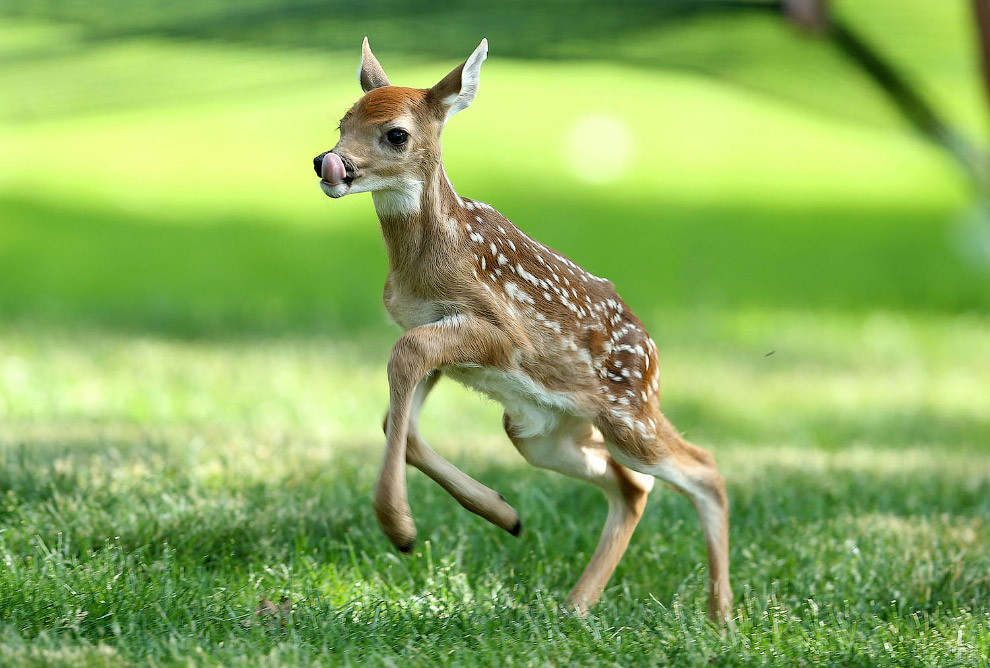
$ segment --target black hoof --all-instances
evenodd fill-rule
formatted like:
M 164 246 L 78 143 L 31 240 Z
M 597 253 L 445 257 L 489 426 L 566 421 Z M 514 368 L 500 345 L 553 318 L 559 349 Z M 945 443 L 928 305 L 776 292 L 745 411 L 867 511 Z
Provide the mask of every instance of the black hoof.
M 397 546 L 397 548 L 401 553 L 406 554 L 410 554 L 414 546 L 414 541 L 410 541 L 409 543 L 402 545 Z
M 522 526 L 521 519 L 517 519 L 516 523 L 509 532 L 513 536 L 517 537 L 521 534 Z

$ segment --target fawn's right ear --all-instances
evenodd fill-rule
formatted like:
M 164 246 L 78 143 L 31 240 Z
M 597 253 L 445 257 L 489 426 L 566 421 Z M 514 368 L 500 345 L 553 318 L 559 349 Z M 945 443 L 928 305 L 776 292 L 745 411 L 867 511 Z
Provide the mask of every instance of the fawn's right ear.
M 358 76 L 362 89 L 366 93 L 373 89 L 391 85 L 384 71 L 379 62 L 370 49 L 368 38 L 365 36 L 362 46 L 362 59 L 359 71 Z
M 482 39 L 479 45 L 464 63 L 455 68 L 443 79 L 428 91 L 428 97 L 443 111 L 446 120 L 455 113 L 470 106 L 477 93 L 482 63 L 486 60 L 488 52 L 488 39 Z

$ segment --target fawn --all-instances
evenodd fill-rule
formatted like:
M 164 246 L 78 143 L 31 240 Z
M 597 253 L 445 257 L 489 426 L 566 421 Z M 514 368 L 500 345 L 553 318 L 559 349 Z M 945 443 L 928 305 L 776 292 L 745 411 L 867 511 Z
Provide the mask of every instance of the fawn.
M 581 615 L 596 603 L 628 544 L 657 477 L 689 497 L 700 517 L 707 547 L 710 585 L 709 617 L 728 619 L 732 602 L 728 570 L 728 504 L 723 482 L 711 454 L 684 440 L 659 410 L 659 374 L 657 350 L 642 324 L 619 297 L 610 281 L 591 275 L 569 259 L 526 235 L 490 205 L 458 196 L 447 177 L 441 158 L 441 134 L 447 119 L 473 102 L 489 44 L 484 39 L 470 57 L 429 90 L 392 86 L 364 38 L 359 78 L 364 94 L 342 118 L 337 146 L 313 160 L 323 193 L 333 198 L 370 191 L 380 221 L 389 263 L 383 301 L 391 317 L 404 331 L 392 349 L 387 369 L 390 392 L 384 461 L 374 492 L 374 509 L 383 531 L 402 553 L 411 550 L 416 533 L 407 499 L 405 464 L 409 463 L 433 479 L 466 508 L 516 536 L 522 530 L 519 516 L 501 495 L 468 476 L 428 447 L 419 434 L 417 414 L 441 373 L 491 397 L 504 407 L 503 429 L 528 463 L 596 484 L 606 495 L 609 509 L 599 545 L 566 602 L 567 608 Z

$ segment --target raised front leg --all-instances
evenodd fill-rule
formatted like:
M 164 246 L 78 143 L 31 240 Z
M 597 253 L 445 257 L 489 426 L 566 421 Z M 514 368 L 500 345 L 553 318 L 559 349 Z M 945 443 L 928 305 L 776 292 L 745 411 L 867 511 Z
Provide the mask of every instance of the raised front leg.
M 518 514 L 505 500 L 503 496 L 463 472 L 430 448 L 420 435 L 418 425 L 419 413 L 426 398 L 441 375 L 441 370 L 435 369 L 419 382 L 414 394 L 409 421 L 406 457 L 407 463 L 417 468 L 441 486 L 465 508 L 515 536 L 520 534 L 522 527 Z M 383 425 L 387 435 L 388 423 L 388 413 Z
M 415 539 L 415 528 L 408 503 L 405 475 L 409 429 L 416 387 L 431 369 L 448 365 L 477 364 L 492 366 L 507 365 L 509 347 L 503 334 L 487 322 L 461 314 L 446 317 L 436 322 L 408 330 L 394 345 L 388 366 L 390 393 L 389 417 L 386 432 L 386 449 L 384 461 L 374 492 L 374 509 L 383 531 L 400 551 L 410 552 Z

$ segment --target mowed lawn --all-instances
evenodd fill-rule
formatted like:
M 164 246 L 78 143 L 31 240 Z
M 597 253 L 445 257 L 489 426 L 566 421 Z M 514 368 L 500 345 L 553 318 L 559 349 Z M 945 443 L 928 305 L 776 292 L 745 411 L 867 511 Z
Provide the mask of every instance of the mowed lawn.
M 384 366 L 396 330 L 387 324 L 379 297 L 386 266 L 369 197 L 329 201 L 318 189 L 310 160 L 334 144 L 336 120 L 360 92 L 352 76 L 358 53 L 292 52 L 136 37 L 73 50 L 78 34 L 66 26 L 7 21 L 0 84 L 0 510 L 0 665 L 705 665 L 986 666 L 990 635 L 990 287 L 986 246 L 989 225 L 973 214 L 960 180 L 945 158 L 894 124 L 859 122 L 703 76 L 605 62 L 500 60 L 494 39 L 476 104 L 450 121 L 445 145 L 449 175 L 462 193 L 492 203 L 530 233 L 612 280 L 649 327 L 660 349 L 665 412 L 688 437 L 716 453 L 732 502 L 732 567 L 737 624 L 727 635 L 706 624 L 704 543 L 688 500 L 660 486 L 601 604 L 587 621 L 561 616 L 560 604 L 594 550 L 605 513 L 604 498 L 593 488 L 526 466 L 501 432 L 497 406 L 444 382 L 424 410 L 423 431 L 435 449 L 504 496 L 521 514 L 525 530 L 517 540 L 467 512 L 424 476 L 410 470 L 410 499 L 420 536 L 412 556 L 397 555 L 376 527 L 369 496 L 382 453 L 381 420 L 387 399 Z M 394 82 L 428 86 L 457 63 L 411 60 L 385 51 L 382 61 Z M 292 606 L 281 618 L 254 616 L 260 596 Z

